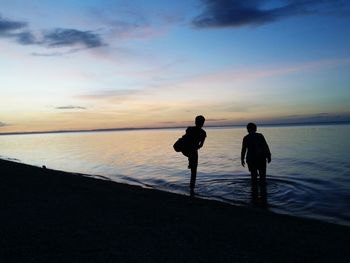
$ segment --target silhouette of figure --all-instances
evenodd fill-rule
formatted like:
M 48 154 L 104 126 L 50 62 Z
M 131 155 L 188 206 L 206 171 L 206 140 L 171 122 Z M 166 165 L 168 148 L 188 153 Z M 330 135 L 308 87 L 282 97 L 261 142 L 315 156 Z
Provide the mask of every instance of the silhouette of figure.
M 186 133 L 184 137 L 186 141 L 186 149 L 181 152 L 188 158 L 189 163 L 188 168 L 191 169 L 190 192 L 191 197 L 194 195 L 194 191 L 196 179 L 198 162 L 198 151 L 203 145 L 206 138 L 206 132 L 202 128 L 206 119 L 201 115 L 200 115 L 195 118 L 195 126 L 189 127 L 186 129 Z
M 248 165 L 248 168 L 251 174 L 252 183 L 254 184 L 257 181 L 258 175 L 260 184 L 266 184 L 266 159 L 269 164 L 271 161 L 271 154 L 267 143 L 263 135 L 256 132 L 257 128 L 256 124 L 252 123 L 248 123 L 247 128 L 248 134 L 243 138 L 241 154 L 241 163 L 244 168 L 245 166 L 245 158 L 246 156 L 246 161 Z

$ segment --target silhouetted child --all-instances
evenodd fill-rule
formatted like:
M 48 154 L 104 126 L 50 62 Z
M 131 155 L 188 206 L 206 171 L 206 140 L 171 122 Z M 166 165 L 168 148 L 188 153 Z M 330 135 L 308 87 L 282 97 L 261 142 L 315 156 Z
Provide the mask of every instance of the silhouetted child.
M 202 128 L 204 124 L 205 120 L 205 118 L 204 117 L 200 115 L 195 118 L 195 124 L 196 126 L 189 127 L 186 129 L 186 133 L 184 137 L 186 138 L 186 150 L 182 151 L 183 154 L 188 157 L 189 163 L 188 168 L 191 169 L 190 191 L 192 197 L 194 193 L 194 191 L 197 172 L 198 160 L 198 149 L 200 149 L 203 145 L 206 137 L 206 133 Z
M 256 124 L 252 123 L 248 123 L 247 128 L 249 134 L 243 138 L 241 154 L 241 162 L 243 167 L 245 167 L 245 158 L 246 156 L 246 161 L 248 165 L 248 168 L 251 174 L 252 181 L 256 182 L 259 175 L 259 180 L 261 184 L 266 184 L 266 160 L 269 164 L 271 161 L 271 154 L 267 143 L 263 135 L 256 132 L 257 128 Z

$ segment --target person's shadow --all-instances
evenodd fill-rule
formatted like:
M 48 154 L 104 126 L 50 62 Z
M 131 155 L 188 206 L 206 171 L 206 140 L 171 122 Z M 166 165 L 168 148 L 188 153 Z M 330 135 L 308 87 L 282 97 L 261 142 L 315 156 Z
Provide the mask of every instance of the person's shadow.
M 257 181 L 255 180 L 251 180 L 251 203 L 255 206 L 257 206 L 263 208 L 268 208 L 267 195 L 266 183 L 261 184 Z

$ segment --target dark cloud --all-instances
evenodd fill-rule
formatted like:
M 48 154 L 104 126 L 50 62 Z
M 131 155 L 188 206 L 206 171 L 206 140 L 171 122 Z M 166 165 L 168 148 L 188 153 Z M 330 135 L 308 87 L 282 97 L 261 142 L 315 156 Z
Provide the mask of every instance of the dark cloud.
M 220 118 L 216 119 L 206 119 L 207 122 L 216 122 L 223 121 L 227 121 L 228 119 L 223 118 Z
M 28 25 L 24 22 L 18 21 L 14 21 L 3 18 L 0 14 L 0 35 L 7 34 L 8 34 L 16 30 L 25 28 Z
M 344 13 L 344 7 L 350 7 L 346 0 L 291 0 L 285 1 L 281 1 L 279 6 L 271 7 L 267 7 L 270 1 L 264 0 L 201 0 L 204 6 L 204 11 L 191 22 L 196 28 L 219 27 L 238 27 L 248 25 L 260 25 L 283 19 L 284 18 L 292 16 L 310 14 L 315 14 Z
M 28 31 L 24 31 L 16 34 L 11 35 L 16 39 L 17 43 L 24 45 L 29 45 L 38 44 L 38 42 L 36 38 L 32 33 Z
M 315 114 L 308 116 L 308 118 L 318 118 L 331 116 L 331 114 L 329 113 L 319 113 Z M 284 118 L 296 118 L 305 117 L 305 115 L 289 115 Z
M 43 39 L 41 43 L 49 47 L 66 47 L 79 45 L 88 48 L 93 48 L 98 47 L 103 45 L 102 39 L 101 39 L 100 35 L 95 33 L 91 31 L 83 31 L 75 29 L 57 28 L 44 34 Z
M 290 115 L 282 117 L 278 117 L 273 119 L 266 119 L 262 121 L 265 123 L 275 124 L 284 123 L 314 123 L 341 122 L 350 122 L 350 113 L 316 113 L 318 114 L 304 115 Z
M 54 109 L 64 110 L 79 109 L 84 110 L 88 109 L 86 107 L 78 106 L 70 105 L 66 105 L 68 106 L 63 106 L 57 107 Z
M 105 45 L 100 35 L 92 31 L 84 31 L 76 29 L 59 28 L 38 32 L 35 34 L 28 28 L 28 24 L 25 22 L 6 19 L 0 15 L 0 37 L 11 39 L 21 45 L 34 45 L 41 46 L 48 49 L 55 48 L 61 48 L 59 52 L 51 52 L 33 53 L 33 55 L 40 56 L 55 56 L 73 53 L 86 49 L 99 47 Z
M 105 45 L 102 40 L 99 34 L 97 34 L 91 31 L 84 31 L 73 29 L 68 29 L 58 28 L 53 30 L 52 30 L 45 33 L 40 41 L 37 40 L 33 37 L 32 39 L 31 35 L 23 35 L 21 39 L 17 38 L 17 42 L 23 44 L 35 44 L 46 47 L 50 49 L 55 48 L 62 48 L 57 52 L 35 52 L 31 54 L 34 56 L 40 56 L 47 57 L 60 56 L 75 53 L 84 50 L 92 48 L 96 48 Z
M 27 23 L 19 21 L 18 21 L 11 20 L 3 18 L 0 14 L 0 36 L 4 38 L 8 38 L 15 39 L 19 44 L 26 45 L 35 43 L 35 39 L 34 35 L 30 32 L 25 30 L 27 26 Z

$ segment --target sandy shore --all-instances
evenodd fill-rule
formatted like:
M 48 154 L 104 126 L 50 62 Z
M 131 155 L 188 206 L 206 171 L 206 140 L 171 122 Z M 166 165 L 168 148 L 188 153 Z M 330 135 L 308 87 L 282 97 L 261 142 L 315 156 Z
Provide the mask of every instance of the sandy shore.
M 47 263 L 60 262 L 350 262 L 350 228 L 316 221 L 275 214 L 264 210 L 245 207 L 238 207 L 214 201 L 196 199 L 174 194 L 85 177 L 77 175 L 0 160 L 0 262 L 43 262 Z

